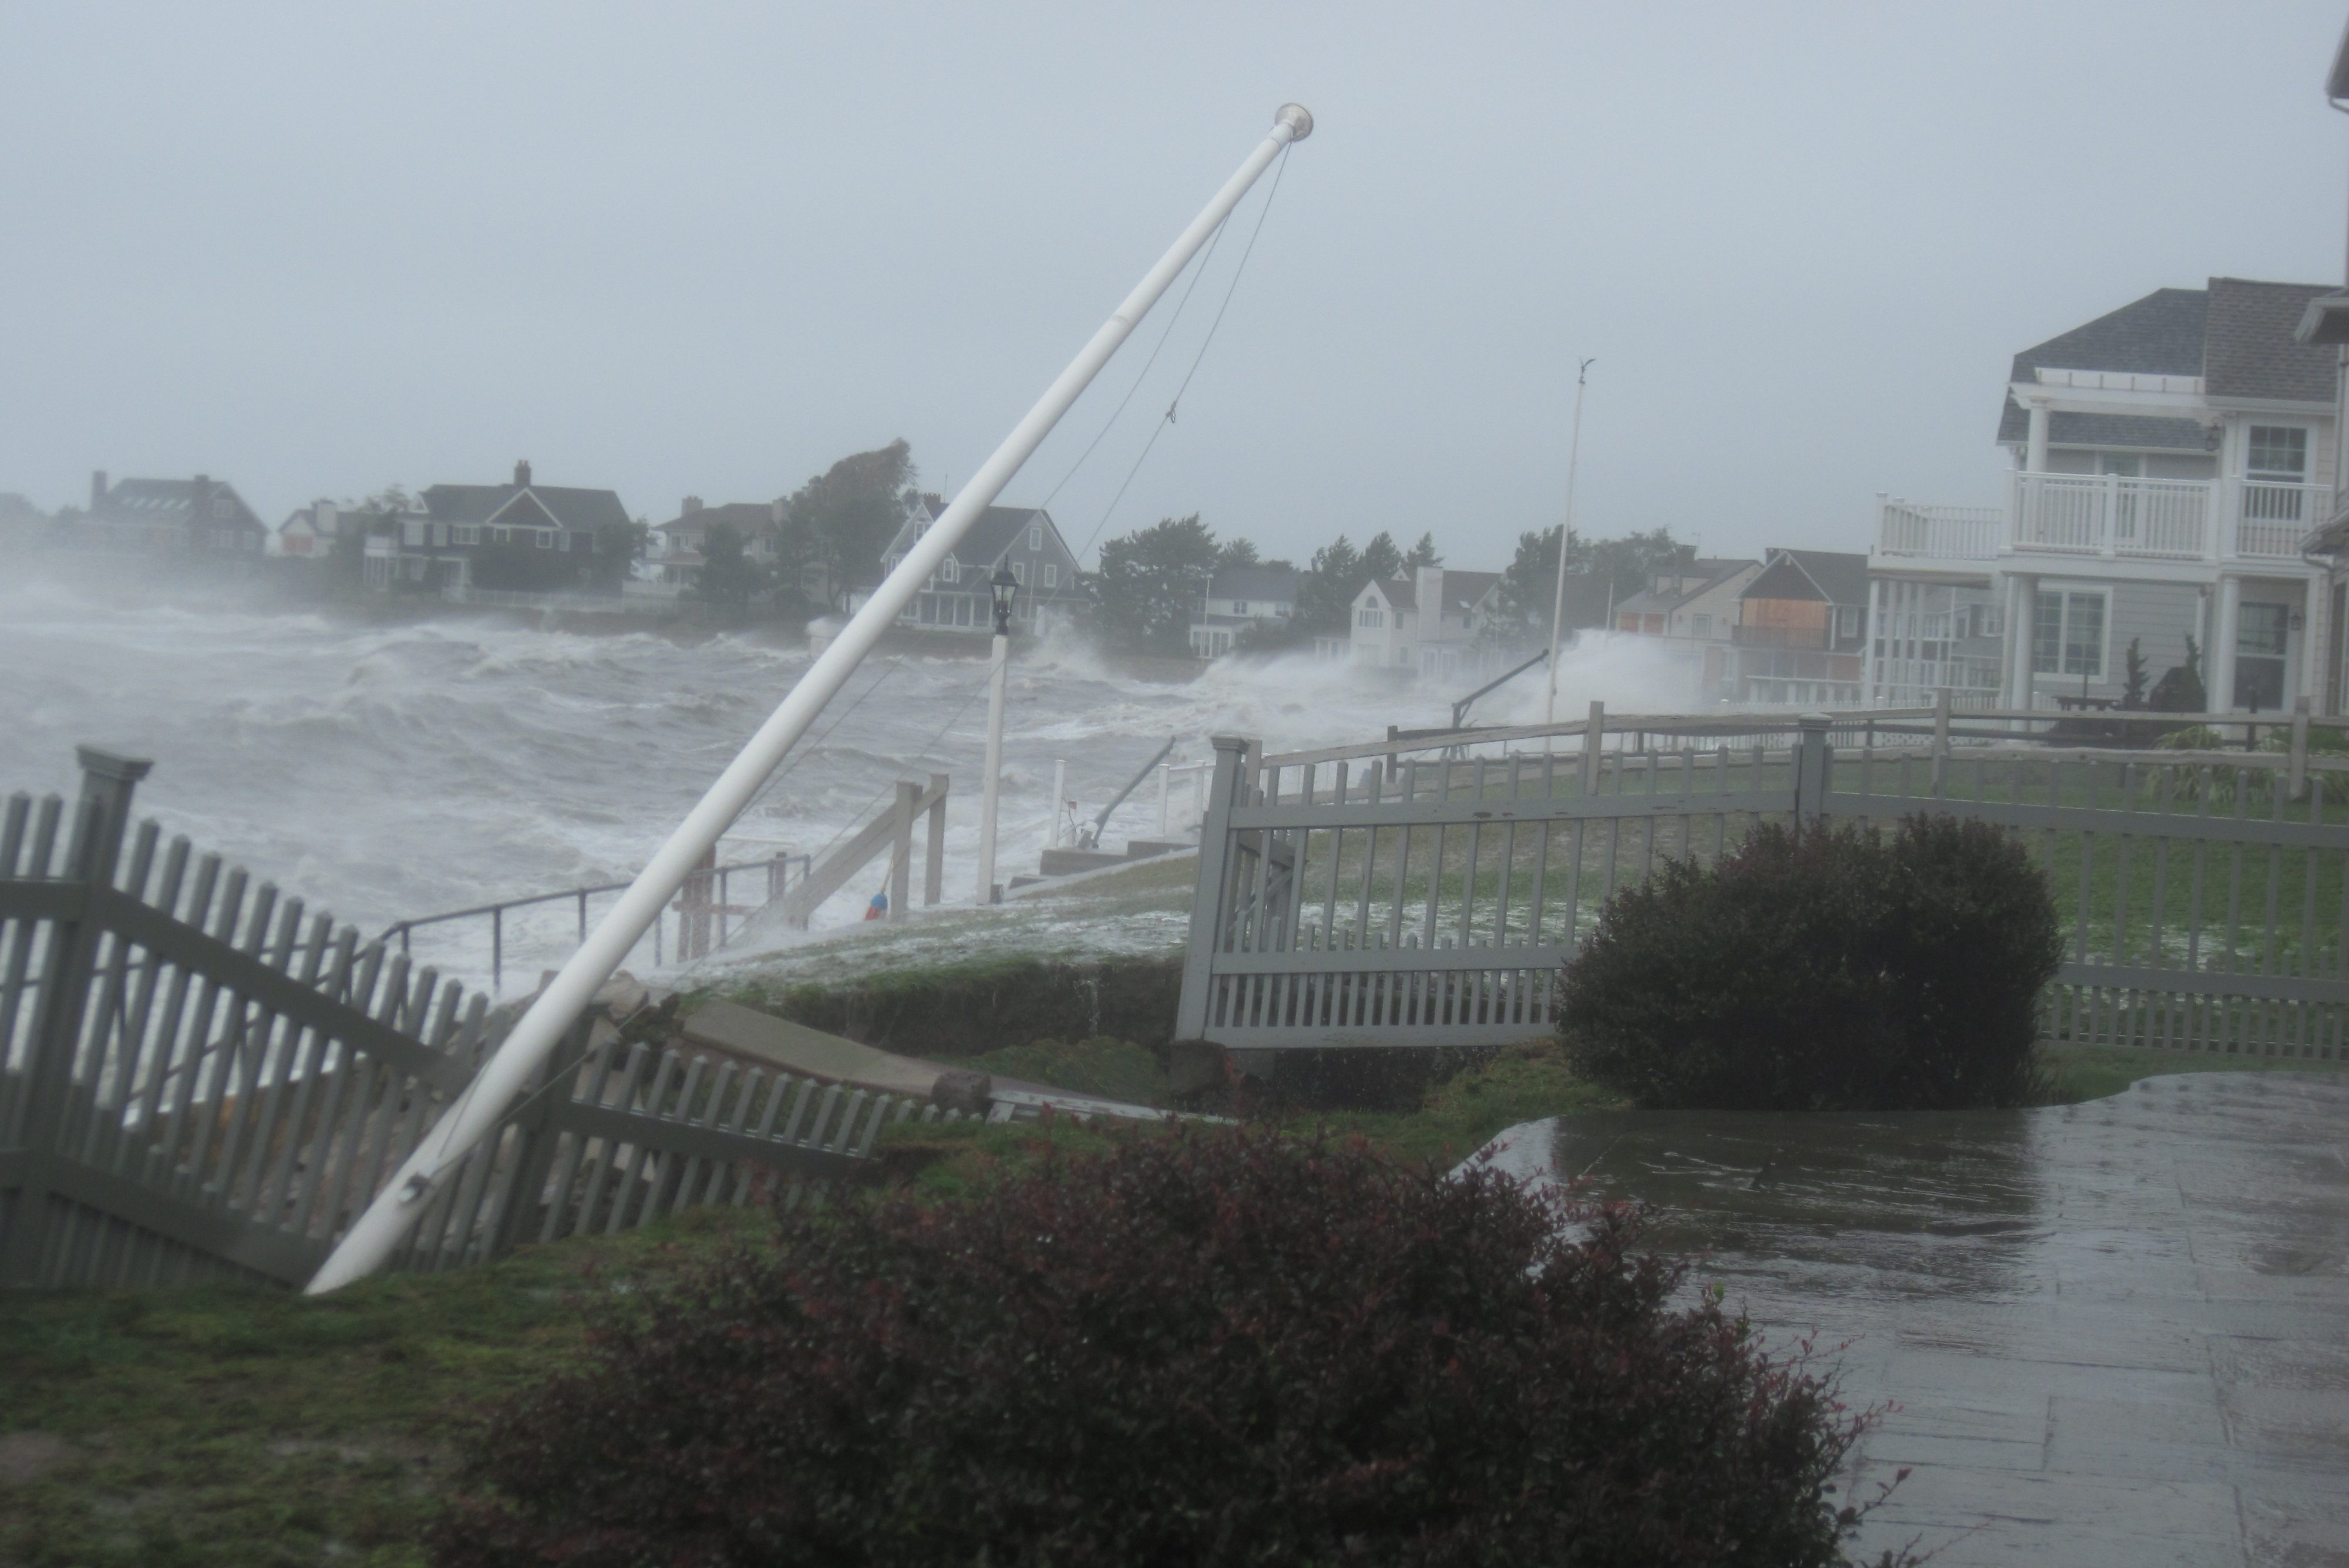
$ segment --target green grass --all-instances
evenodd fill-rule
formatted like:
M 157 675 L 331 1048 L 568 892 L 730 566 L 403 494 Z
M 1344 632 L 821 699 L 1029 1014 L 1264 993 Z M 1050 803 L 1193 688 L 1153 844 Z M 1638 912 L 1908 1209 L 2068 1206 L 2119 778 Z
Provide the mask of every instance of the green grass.
M 2209 1051 L 2186 1052 L 2106 1045 L 2057 1044 L 2043 1045 L 2040 1061 L 2046 1088 L 2040 1103 L 2054 1105 L 2077 1103 L 2118 1094 L 2143 1078 L 2184 1073 L 2291 1071 L 2329 1073 L 2349 1072 L 2349 1064 Z
M 316 1300 L 251 1287 L 193 1287 L 134 1293 L 17 1292 L 0 1296 L 0 1432 L 41 1431 L 73 1446 L 68 1462 L 29 1485 L 0 1486 L 0 1563 L 80 1568 L 422 1563 L 419 1535 L 447 1491 L 460 1439 L 491 1402 L 559 1366 L 582 1347 L 587 1303 L 665 1273 L 730 1236 L 755 1233 L 764 1220 L 739 1210 L 713 1210 L 624 1237 L 529 1250 L 491 1267 L 432 1276 L 391 1276 Z

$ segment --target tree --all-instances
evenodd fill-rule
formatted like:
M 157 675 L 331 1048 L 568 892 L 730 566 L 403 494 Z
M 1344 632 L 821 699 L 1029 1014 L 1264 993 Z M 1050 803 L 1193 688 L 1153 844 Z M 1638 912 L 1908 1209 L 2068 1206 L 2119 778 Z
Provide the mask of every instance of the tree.
M 1132 652 L 1181 657 L 1189 652 L 1189 628 L 1219 556 L 1212 531 L 1195 514 L 1180 519 L 1170 518 L 1103 544 L 1093 584 L 1095 625 L 1107 640 Z
M 1299 586 L 1296 612 L 1291 618 L 1291 632 L 1299 642 L 1313 636 L 1343 636 L 1350 623 L 1352 600 L 1369 578 L 1361 567 L 1361 554 L 1342 533 L 1336 539 L 1314 552 L 1304 581 Z
M 704 561 L 695 578 L 695 595 L 729 617 L 739 618 L 747 612 L 750 598 L 766 586 L 766 576 L 761 566 L 747 555 L 742 535 L 732 524 L 721 522 L 712 524 L 706 532 L 701 552 Z
M 472 586 L 495 591 L 551 592 L 572 588 L 576 583 L 576 561 L 569 553 L 515 544 L 492 545 L 481 546 L 471 558 L 470 570 Z
M 1403 557 L 1402 566 L 1407 568 L 1442 566 L 1443 558 L 1435 547 L 1431 532 L 1423 532 L 1420 539 Z
M 644 519 L 600 524 L 594 532 L 594 552 L 585 570 L 587 579 L 594 586 L 606 592 L 619 592 L 621 583 L 628 576 L 630 565 L 641 555 L 650 530 Z
M 1389 533 L 1381 531 L 1362 548 L 1360 563 L 1362 583 L 1396 580 L 1404 575 L 1404 557 Z M 1357 593 L 1361 585 L 1357 583 Z
M 1648 589 L 1653 576 L 1687 568 L 1695 559 L 1695 547 L 1677 542 L 1667 528 L 1659 528 L 1642 533 L 1634 532 L 1614 539 L 1589 541 L 1577 536 L 1575 556 L 1569 560 L 1569 569 L 1587 569 L 1609 581 L 1617 602 Z
M 901 438 L 885 447 L 843 458 L 792 494 L 785 503 L 785 534 L 798 556 L 826 566 L 834 596 L 843 595 L 852 581 L 876 569 L 881 556 L 903 523 L 916 494 L 912 487 L 916 473 L 907 442 Z
M 1215 563 L 1216 569 L 1253 566 L 1260 564 L 1257 546 L 1250 540 L 1235 537 L 1222 543 L 1218 547 Z
M 2123 709 L 2133 710 L 2144 707 L 2147 700 L 2148 673 L 2147 661 L 2141 650 L 2141 639 L 2132 637 L 2126 651 L 2124 690 L 2119 705 Z

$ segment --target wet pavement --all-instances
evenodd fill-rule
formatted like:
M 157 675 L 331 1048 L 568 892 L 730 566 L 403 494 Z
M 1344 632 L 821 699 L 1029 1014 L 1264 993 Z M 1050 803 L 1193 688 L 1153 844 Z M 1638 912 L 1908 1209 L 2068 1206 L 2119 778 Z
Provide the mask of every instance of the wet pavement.
M 2331 1075 L 2202 1074 L 2150 1079 L 2106 1101 L 2018 1112 L 1797 1116 L 1692 1113 L 1594 1114 L 1513 1130 L 1511 1161 L 1661 1207 L 1654 1244 L 1697 1257 L 1691 1285 L 1722 1282 L 1778 1351 L 1809 1339 L 1854 1407 L 1892 1407 L 1854 1453 L 1851 1495 L 1868 1499 L 1904 1467 L 1912 1472 L 1872 1515 L 1858 1544 L 1868 1552 L 1912 1544 L 1943 1568 L 1967 1564 L 2349 1564 L 2349 1083 Z

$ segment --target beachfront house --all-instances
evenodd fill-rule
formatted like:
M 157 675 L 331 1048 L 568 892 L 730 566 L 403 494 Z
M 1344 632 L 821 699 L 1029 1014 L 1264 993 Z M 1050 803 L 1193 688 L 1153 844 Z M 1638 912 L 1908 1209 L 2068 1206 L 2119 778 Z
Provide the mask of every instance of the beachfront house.
M 1764 569 L 1760 560 L 1703 557 L 1651 576 L 1648 587 L 1614 606 L 1613 630 L 1654 639 L 1681 671 L 1691 701 L 1705 708 L 1725 697 L 1739 618 L 1739 595 Z
M 2210 277 L 2201 289 L 2164 288 L 2014 355 L 1995 438 L 2010 462 L 1997 506 L 1946 506 L 1881 497 L 1868 568 L 1875 634 L 1867 660 L 1873 705 L 1928 705 L 1943 687 L 1962 705 L 2107 707 L 2126 696 L 2128 649 L 2137 645 L 2151 688 L 2173 670 L 2198 669 L 2212 711 L 2275 711 L 2306 695 L 2323 711 L 2340 711 L 2339 584 L 2302 549 L 2335 514 L 2338 350 L 2325 337 L 2299 336 L 2317 300 L 2341 292 L 2333 286 Z
M 1287 627 L 1295 614 L 1298 596 L 1306 574 L 1291 567 L 1251 565 L 1219 568 L 1214 572 L 1189 630 L 1190 646 L 1198 658 L 1213 659 L 1229 654 L 1241 638 L 1252 628 L 1277 630 Z
M 73 526 L 71 542 L 81 547 L 124 553 L 184 551 L 258 556 L 264 552 L 269 530 L 231 484 L 202 474 L 185 480 L 130 478 L 110 483 L 104 470 L 92 474 L 89 506 Z
M 1481 636 L 1496 603 L 1503 574 L 1450 569 L 1433 565 L 1413 568 L 1404 577 L 1367 583 L 1354 598 L 1348 656 L 1353 663 L 1371 668 L 1408 670 L 1423 678 L 1444 680 L 1482 672 L 1494 662 L 1494 652 Z
M 1763 565 L 1736 594 L 1737 611 L 1723 695 L 1742 706 L 1824 709 L 1859 707 L 1865 692 L 1868 581 L 1867 556 L 1857 553 L 1773 548 Z
M 291 512 L 276 529 L 274 554 L 301 557 L 322 557 L 331 554 L 336 541 L 345 530 L 365 530 L 368 514 L 345 511 L 331 500 L 322 499 Z
M 697 495 L 684 497 L 678 515 L 650 529 L 645 566 L 651 581 L 679 587 L 691 587 L 705 559 L 703 549 L 709 529 L 720 524 L 732 527 L 742 543 L 746 559 L 770 569 L 781 559 L 784 505 L 781 500 L 766 503 L 739 503 L 708 506 Z
M 1015 631 L 1033 634 L 1070 621 L 1082 600 L 1075 557 L 1045 509 L 994 505 L 982 512 L 897 618 L 899 626 L 982 637 L 992 634 L 991 580 L 998 566 L 1008 566 L 1017 586 L 1012 612 Z M 944 511 L 947 504 L 939 496 L 925 494 L 915 498 L 906 519 L 883 554 L 882 574 L 894 570 Z M 852 588 L 848 603 L 852 613 L 869 598 L 874 584 Z
M 624 535 L 631 520 L 615 491 L 538 484 L 527 461 L 516 462 L 512 482 L 501 484 L 433 484 L 421 492 L 421 511 L 372 514 L 363 572 L 367 586 L 384 591 L 397 585 L 440 590 L 474 587 L 487 561 L 497 582 L 482 586 L 574 589 L 590 574 L 600 542 Z

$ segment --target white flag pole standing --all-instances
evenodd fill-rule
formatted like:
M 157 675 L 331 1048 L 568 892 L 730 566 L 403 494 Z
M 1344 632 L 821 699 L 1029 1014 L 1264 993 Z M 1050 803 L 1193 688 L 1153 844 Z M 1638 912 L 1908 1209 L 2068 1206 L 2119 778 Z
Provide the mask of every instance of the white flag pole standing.
M 1311 132 L 1311 115 L 1293 103 L 1279 109 L 1273 129 L 1069 365 L 771 715 L 517 1023 L 471 1084 L 343 1238 L 305 1288 L 310 1294 L 333 1290 L 382 1267 L 419 1214 L 438 1180 L 498 1125 L 512 1103 L 700 859 L 723 834 L 910 599 L 1014 474 L 1280 151 Z
M 1553 624 L 1545 705 L 1545 724 L 1554 724 L 1564 629 L 1563 614 L 1568 572 L 1568 561 L 1572 537 L 1574 489 L 1578 463 L 1579 431 L 1588 367 L 1595 359 L 1583 359 L 1578 367 L 1565 502 L 1554 604 Z M 1545 737 L 1545 753 L 1550 749 L 1552 737 Z

